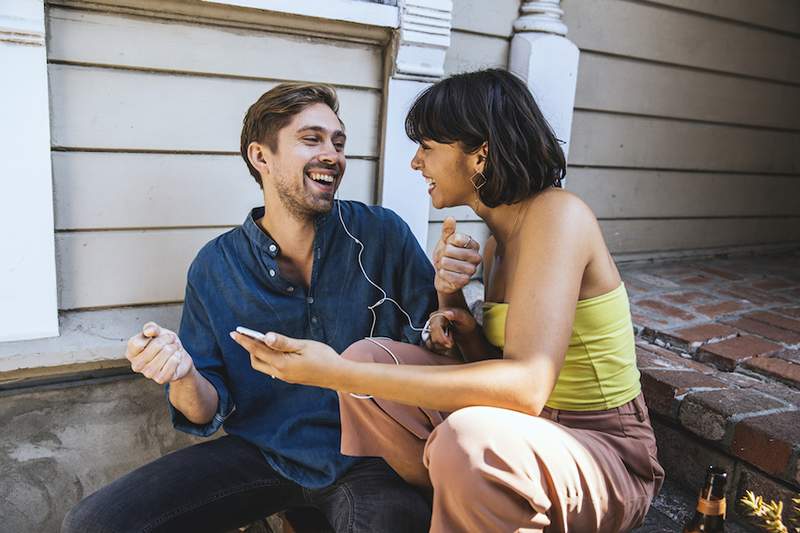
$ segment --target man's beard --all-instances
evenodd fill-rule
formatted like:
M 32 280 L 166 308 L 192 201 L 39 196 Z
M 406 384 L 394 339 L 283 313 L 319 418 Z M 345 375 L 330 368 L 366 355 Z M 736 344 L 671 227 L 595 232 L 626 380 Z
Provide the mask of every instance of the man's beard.
M 302 182 L 298 185 L 296 181 L 280 179 L 276 180 L 276 188 L 278 193 L 278 197 L 281 203 L 292 216 L 300 220 L 304 220 L 313 219 L 320 215 L 329 213 L 333 205 L 333 195 L 330 199 L 318 197 L 305 191 L 305 171 Z

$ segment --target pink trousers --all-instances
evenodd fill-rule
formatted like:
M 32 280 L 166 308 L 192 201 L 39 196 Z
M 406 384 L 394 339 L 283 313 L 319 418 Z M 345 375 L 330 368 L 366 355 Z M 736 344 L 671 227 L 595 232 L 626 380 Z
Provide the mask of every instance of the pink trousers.
M 353 456 L 378 456 L 394 462 L 425 464 L 433 491 L 432 533 L 471 532 L 623 532 L 641 524 L 665 474 L 656 457 L 656 444 L 642 395 L 620 407 L 608 410 L 586 412 L 545 409 L 539 417 L 499 408 L 479 406 L 463 408 L 451 414 L 375 399 L 360 399 L 342 392 L 340 399 L 342 430 L 342 453 Z M 459 364 L 452 359 L 433 354 L 417 346 L 382 339 L 378 341 L 390 349 L 402 364 L 426 365 Z M 381 347 L 369 341 L 357 342 L 342 354 L 350 360 L 395 364 L 394 359 Z

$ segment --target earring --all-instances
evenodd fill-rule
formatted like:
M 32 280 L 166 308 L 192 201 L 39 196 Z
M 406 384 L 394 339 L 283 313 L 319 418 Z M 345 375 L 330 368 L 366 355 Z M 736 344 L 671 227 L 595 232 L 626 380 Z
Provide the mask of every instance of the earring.
M 472 184 L 476 191 L 480 190 L 488 181 L 484 174 L 480 171 L 476 171 L 470 178 Z M 476 180 L 476 176 L 480 177 Z

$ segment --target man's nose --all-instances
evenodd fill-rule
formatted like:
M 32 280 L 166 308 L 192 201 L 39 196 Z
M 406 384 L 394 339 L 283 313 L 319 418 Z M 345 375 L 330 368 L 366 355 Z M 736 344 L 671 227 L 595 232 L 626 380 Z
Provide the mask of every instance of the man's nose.
M 335 146 L 331 145 L 329 146 L 325 146 L 325 148 L 319 156 L 319 160 L 327 164 L 336 164 L 338 161 L 340 153 L 336 151 Z

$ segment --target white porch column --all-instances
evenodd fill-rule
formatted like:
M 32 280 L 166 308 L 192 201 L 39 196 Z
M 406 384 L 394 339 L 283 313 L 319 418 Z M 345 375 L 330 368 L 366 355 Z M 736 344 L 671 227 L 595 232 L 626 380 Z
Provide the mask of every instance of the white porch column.
M 515 34 L 511 43 L 509 69 L 525 79 L 541 110 L 553 129 L 557 138 L 565 142 L 562 146 L 566 157 L 568 153 L 577 80 L 579 53 L 578 47 L 566 38 L 567 27 L 561 20 L 564 11 L 560 8 L 560 0 L 523 0 L 520 10 L 521 15 L 514 24 Z
M 53 202 L 50 151 L 50 136 L 44 10 L 43 0 L 5 0 L 0 3 L 0 93 L 0 179 L 3 187 L 0 204 L 0 342 L 58 336 L 58 327 L 54 240 Z
M 394 44 L 395 56 L 386 88 L 381 173 L 380 204 L 397 212 L 410 226 L 424 250 L 427 243 L 429 204 L 427 196 L 427 186 L 419 173 L 410 169 L 410 163 L 417 146 L 406 137 L 404 127 L 405 116 L 416 95 L 445 74 L 443 69 L 446 52 L 450 44 L 452 0 L 401 0 L 399 4 L 400 12 L 400 27 Z

